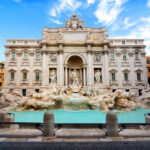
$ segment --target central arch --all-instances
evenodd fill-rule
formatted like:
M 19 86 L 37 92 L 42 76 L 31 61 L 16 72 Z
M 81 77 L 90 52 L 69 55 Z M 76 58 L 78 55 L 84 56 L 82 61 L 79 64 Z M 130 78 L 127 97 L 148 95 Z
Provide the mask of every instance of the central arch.
M 81 57 L 77 56 L 71 56 L 68 60 L 67 64 L 72 67 L 79 67 L 83 66 L 83 61 Z
M 76 57 L 77 59 L 77 57 L 81 59 L 82 59 L 83 64 L 85 65 L 86 64 L 86 60 L 84 56 L 81 54 L 76 53 L 72 53 L 72 54 L 67 55 L 64 63 L 67 65 L 68 64 L 68 60 L 74 57 Z
M 85 70 L 86 72 L 85 64 L 85 60 L 83 56 L 79 54 L 71 54 L 73 55 L 69 55 L 66 59 L 65 64 L 65 84 L 66 86 L 74 84 L 73 83 L 72 73 L 75 71 L 77 75 L 77 78 L 79 82 L 79 85 L 82 86 L 84 85 L 85 87 L 86 81 L 86 75 Z

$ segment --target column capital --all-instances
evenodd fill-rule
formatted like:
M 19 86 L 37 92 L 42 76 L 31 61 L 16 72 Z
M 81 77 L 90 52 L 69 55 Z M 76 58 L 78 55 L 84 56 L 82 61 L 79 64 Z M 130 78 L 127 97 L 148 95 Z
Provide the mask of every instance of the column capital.
M 102 53 L 103 55 L 108 54 L 108 50 L 103 50 Z
M 59 53 L 57 54 L 63 53 L 63 50 L 58 49 L 60 50 L 56 51 Z
M 86 53 L 91 53 L 92 55 L 93 51 L 91 49 L 86 51 L 88 52 Z
M 42 50 L 42 54 L 47 54 L 48 51 L 46 50 Z
M 64 64 L 64 68 L 68 68 L 68 65 L 66 64 Z

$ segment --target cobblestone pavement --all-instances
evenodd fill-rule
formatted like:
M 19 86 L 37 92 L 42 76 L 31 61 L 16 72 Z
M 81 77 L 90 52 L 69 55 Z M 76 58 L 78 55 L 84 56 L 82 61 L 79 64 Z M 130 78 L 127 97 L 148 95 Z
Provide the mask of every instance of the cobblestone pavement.
M 40 142 L 44 141 L 45 142 L 52 141 L 56 141 L 60 142 L 64 141 L 73 142 L 82 142 L 89 141 L 93 142 L 100 141 L 106 141 L 104 142 L 111 141 L 150 141 L 150 130 L 132 129 L 126 129 L 120 132 L 120 136 L 118 137 L 106 137 L 105 134 L 105 130 L 100 129 L 96 128 L 89 129 L 87 128 L 78 129 L 70 128 L 63 128 L 59 129 L 56 129 L 55 132 L 56 136 L 54 137 L 43 137 L 41 131 L 36 129 L 0 129 L 0 142 L 17 142 L 15 141 L 22 142 Z

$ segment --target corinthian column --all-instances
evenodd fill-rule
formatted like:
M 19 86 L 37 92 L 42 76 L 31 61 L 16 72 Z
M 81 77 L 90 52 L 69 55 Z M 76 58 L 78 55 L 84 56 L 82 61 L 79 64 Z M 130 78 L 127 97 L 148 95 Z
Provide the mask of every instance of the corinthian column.
M 65 86 L 68 86 L 68 68 L 65 68 Z
M 109 76 L 108 63 L 108 50 L 107 46 L 104 46 L 104 75 L 105 79 L 104 82 L 105 80 L 105 85 L 109 85 Z
M 86 77 L 85 66 L 83 69 L 83 85 L 86 86 Z
M 47 62 L 47 56 L 46 47 L 45 44 L 42 48 L 42 53 L 43 51 L 42 55 L 43 53 L 42 60 L 42 85 L 44 86 L 48 85 L 49 77 L 49 70 Z
M 94 83 L 94 79 L 93 66 L 93 59 L 91 51 L 88 51 L 88 55 L 87 59 L 88 57 L 87 63 L 88 61 L 87 72 L 87 84 L 88 86 L 92 86 Z
M 58 63 L 57 76 L 57 81 L 58 79 L 57 83 L 58 85 L 63 86 L 64 84 L 64 72 L 63 59 L 63 51 L 59 51 Z

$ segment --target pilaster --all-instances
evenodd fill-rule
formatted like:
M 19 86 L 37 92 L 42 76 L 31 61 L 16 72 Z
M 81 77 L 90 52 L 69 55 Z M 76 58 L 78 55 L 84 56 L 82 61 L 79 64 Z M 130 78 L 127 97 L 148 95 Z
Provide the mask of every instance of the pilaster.
M 88 86 L 92 86 L 94 83 L 94 77 L 93 64 L 93 56 L 91 55 L 93 55 L 91 50 L 88 48 L 87 55 L 88 62 L 87 60 L 88 63 L 87 68 L 87 84 Z
M 59 44 L 58 57 L 58 62 L 57 75 L 57 82 L 59 86 L 63 86 L 64 84 L 64 72 L 63 59 L 63 45 L 61 44 Z
M 109 84 L 109 74 L 108 61 L 108 48 L 105 44 L 104 49 L 104 69 L 103 67 L 104 71 L 104 82 L 106 83 L 104 83 L 107 87 Z
M 47 63 L 48 65 L 47 60 L 47 54 L 46 47 L 47 49 L 46 45 L 43 45 L 42 50 L 42 85 L 44 86 L 48 85 L 49 79 L 49 69 Z

